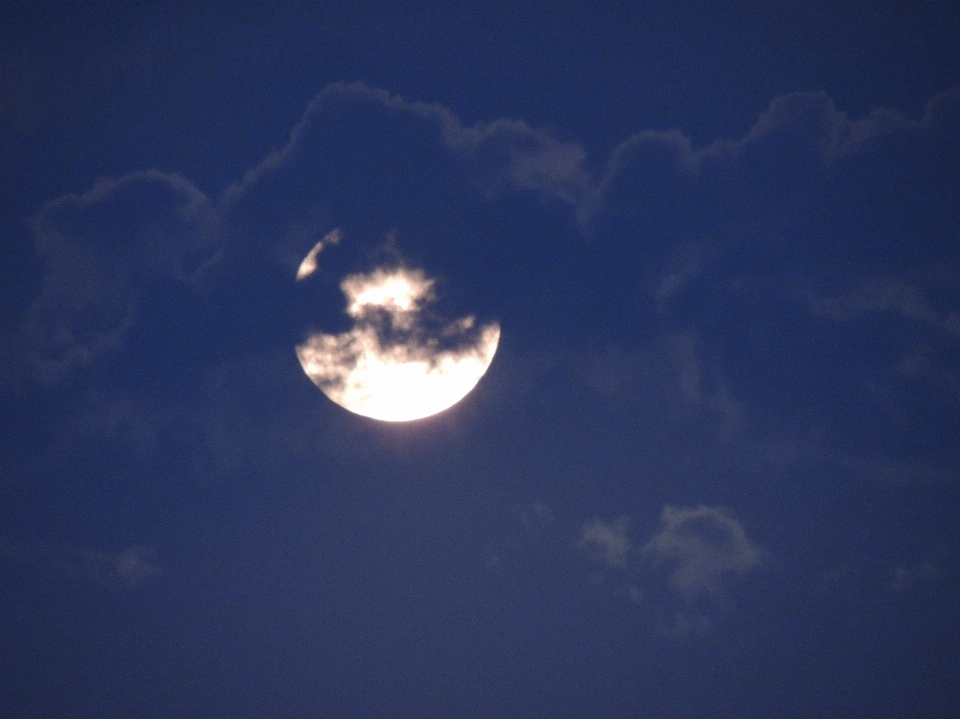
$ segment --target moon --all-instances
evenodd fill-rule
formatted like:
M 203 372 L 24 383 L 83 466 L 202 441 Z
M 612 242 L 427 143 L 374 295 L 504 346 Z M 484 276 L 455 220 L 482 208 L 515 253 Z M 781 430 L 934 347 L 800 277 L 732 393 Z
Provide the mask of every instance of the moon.
M 431 305 L 436 299 L 433 280 L 420 269 L 399 265 L 378 268 L 369 273 L 350 274 L 341 281 L 340 288 L 347 300 L 346 313 L 353 321 L 352 329 L 339 334 L 311 333 L 295 350 L 305 374 L 331 400 L 353 413 L 388 422 L 404 422 L 423 418 L 440 412 L 457 403 L 475 387 L 492 362 L 500 340 L 500 326 L 495 321 L 479 327 L 473 315 L 447 321 L 439 320 L 431 311 Z M 316 270 L 318 254 L 327 246 L 339 241 L 341 234 L 335 230 L 311 250 L 301 264 L 297 279 L 302 281 Z

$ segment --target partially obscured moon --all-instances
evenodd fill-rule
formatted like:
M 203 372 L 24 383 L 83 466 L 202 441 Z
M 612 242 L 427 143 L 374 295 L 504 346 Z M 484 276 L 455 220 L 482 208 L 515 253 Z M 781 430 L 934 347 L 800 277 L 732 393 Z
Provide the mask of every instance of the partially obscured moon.
M 377 269 L 370 273 L 349 275 L 339 284 L 347 300 L 346 312 L 355 321 L 352 330 L 338 334 L 312 333 L 295 349 L 304 372 L 326 396 L 351 412 L 376 419 L 393 422 L 416 420 L 443 411 L 459 401 L 475 387 L 492 362 L 500 337 L 500 326 L 495 322 L 478 327 L 472 315 L 446 322 L 426 321 L 424 310 L 434 299 L 433 281 L 420 270 L 401 266 Z M 321 247 L 319 243 L 304 260 L 309 269 L 303 276 L 312 274 Z

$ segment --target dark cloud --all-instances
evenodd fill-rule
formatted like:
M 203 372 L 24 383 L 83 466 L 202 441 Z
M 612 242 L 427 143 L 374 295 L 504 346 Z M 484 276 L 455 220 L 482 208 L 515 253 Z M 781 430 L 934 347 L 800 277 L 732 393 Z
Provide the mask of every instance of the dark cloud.
M 154 302 L 157 284 L 166 281 L 189 286 L 212 260 L 216 218 L 206 197 L 183 177 L 153 171 L 132 173 L 116 181 L 104 180 L 82 195 L 67 195 L 47 204 L 34 222 L 37 255 L 43 260 L 46 270 L 38 296 L 31 302 L 20 329 L 4 351 L 5 381 L 16 385 L 27 379 L 47 385 L 56 384 L 78 367 L 88 366 L 107 355 L 121 351 L 128 333 L 144 310 L 143 303 Z
M 125 377 L 129 390 L 194 382 L 221 363 L 291 347 L 320 319 L 326 331 L 341 331 L 338 277 L 373 266 L 395 241 L 405 255 L 440 279 L 439 289 L 456 312 L 502 321 L 502 350 L 562 359 L 600 394 L 645 403 L 665 370 L 676 406 L 708 407 L 728 432 L 745 431 L 827 438 L 819 457 L 859 457 L 856 461 L 919 462 L 952 473 L 960 460 L 944 440 L 957 426 L 956 315 L 960 308 L 952 241 L 960 221 L 951 198 L 960 181 L 955 166 L 945 161 L 955 151 L 960 90 L 934 97 L 919 120 L 885 108 L 851 120 L 824 93 L 796 93 L 776 98 L 741 140 L 720 140 L 698 150 L 682 132 L 642 132 L 621 143 L 604 163 L 592 160 L 582 146 L 512 119 L 465 126 L 444 106 L 410 101 L 361 84 L 329 86 L 312 102 L 286 144 L 211 202 L 183 177 L 155 172 L 136 173 L 48 203 L 34 223 L 37 251 L 47 271 L 19 329 L 3 348 L 5 384 L 57 384 L 76 370 L 112 362 L 104 382 Z M 290 280 L 302 256 L 335 226 L 343 227 L 345 240 L 325 254 L 312 295 Z M 942 441 L 932 449 L 918 446 L 930 427 L 918 413 L 932 402 Z M 912 423 L 917 440 L 892 448 L 884 437 Z M 873 419 L 866 425 L 842 419 L 852 405 Z M 916 382 L 927 384 L 921 402 L 911 400 Z M 670 370 L 657 355 L 666 349 L 675 360 Z
M 32 226 L 46 275 L 16 334 L 3 346 L 6 385 L 56 385 L 82 370 L 99 389 L 100 402 L 145 413 L 137 437 L 160 437 L 169 423 L 146 396 L 150 387 L 180 392 L 199 413 L 186 424 L 212 448 L 197 453 L 216 474 L 237 471 L 255 452 L 286 436 L 298 451 L 369 451 L 351 428 L 326 441 L 304 427 L 303 382 L 291 349 L 315 321 L 338 330 L 340 276 L 369 267 L 397 248 L 440 278 L 438 288 L 459 309 L 502 321 L 503 343 L 485 391 L 516 410 L 548 394 L 588 404 L 600 400 L 627 412 L 645 429 L 635 444 L 650 453 L 679 437 L 690 457 L 730 451 L 800 464 L 825 461 L 856 475 L 951 478 L 958 462 L 950 437 L 957 427 L 956 270 L 947 239 L 956 228 L 956 213 L 947 199 L 957 171 L 942 160 L 952 152 L 958 92 L 936 97 L 918 121 L 885 109 L 852 121 L 823 93 L 778 97 L 742 139 L 695 148 L 680 131 L 639 133 L 621 144 L 604 163 L 593 160 L 580 145 L 510 119 L 465 126 L 446 108 L 403 99 L 363 85 L 334 85 L 315 98 L 286 144 L 212 202 L 181 176 L 153 172 L 136 173 L 48 203 Z M 344 240 L 323 253 L 318 293 L 308 294 L 292 282 L 299 262 L 333 227 L 344 227 Z M 236 416 L 240 406 L 231 392 L 266 405 L 275 429 L 257 428 Z M 608 429 L 626 445 L 632 424 Z M 928 250 L 903 254 L 906 240 Z M 883 262 L 884 257 L 904 257 L 901 267 Z M 909 207 L 919 192 L 925 199 L 919 209 Z M 574 385 L 594 395 L 569 394 Z
M 928 560 L 914 564 L 897 566 L 892 573 L 892 577 L 887 586 L 891 590 L 895 592 L 907 592 L 921 585 L 935 582 L 943 577 L 943 571 L 933 562 Z

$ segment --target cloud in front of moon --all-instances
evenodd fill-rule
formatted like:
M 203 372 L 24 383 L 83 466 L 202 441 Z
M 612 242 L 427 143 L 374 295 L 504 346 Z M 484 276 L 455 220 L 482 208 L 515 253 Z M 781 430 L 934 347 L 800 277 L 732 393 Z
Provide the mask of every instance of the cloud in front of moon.
M 434 282 L 420 270 L 401 267 L 378 268 L 367 274 L 351 274 L 339 284 L 347 302 L 346 312 L 355 322 L 351 330 L 338 334 L 312 333 L 295 350 L 306 374 L 330 399 L 354 413 L 384 421 L 409 421 L 432 415 L 453 406 L 475 387 L 491 363 L 499 342 L 500 328 L 496 321 L 479 327 L 472 315 L 441 323 L 428 310 L 435 299 Z

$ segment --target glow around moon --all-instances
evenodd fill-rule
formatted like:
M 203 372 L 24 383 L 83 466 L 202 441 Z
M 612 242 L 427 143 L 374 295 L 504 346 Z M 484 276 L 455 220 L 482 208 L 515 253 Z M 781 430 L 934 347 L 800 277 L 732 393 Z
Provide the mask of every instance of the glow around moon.
M 455 404 L 474 388 L 492 362 L 499 342 L 500 328 L 497 322 L 478 327 L 473 315 L 439 324 L 426 317 L 425 309 L 434 299 L 433 282 L 421 270 L 396 267 L 375 269 L 372 273 L 349 275 L 339 284 L 347 300 L 346 312 L 355 321 L 352 330 L 338 334 L 313 333 L 295 350 L 306 374 L 332 401 L 357 414 L 390 422 L 415 420 L 437 413 Z M 323 241 L 304 260 L 312 273 Z

